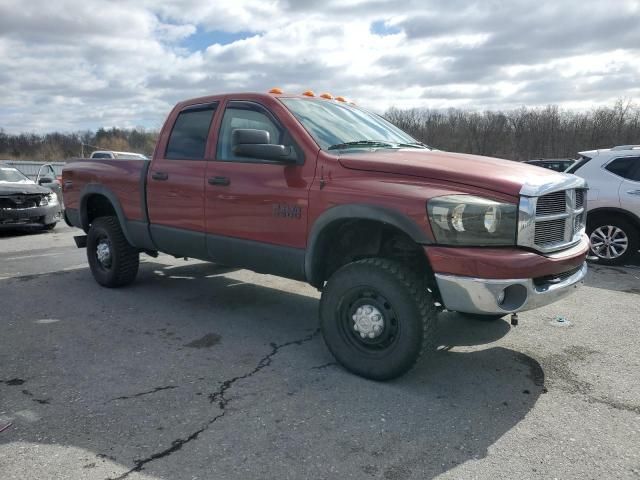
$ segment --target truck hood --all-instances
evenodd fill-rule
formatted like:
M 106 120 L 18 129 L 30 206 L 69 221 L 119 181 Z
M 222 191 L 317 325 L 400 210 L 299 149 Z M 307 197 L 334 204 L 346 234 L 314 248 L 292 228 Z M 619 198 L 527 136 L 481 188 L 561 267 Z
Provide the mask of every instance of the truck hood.
M 421 177 L 446 182 L 450 182 L 477 187 L 517 197 L 525 184 L 534 189 L 538 187 L 563 182 L 568 175 L 542 168 L 513 161 L 481 156 L 428 150 L 399 149 L 397 150 L 377 150 L 348 154 L 340 157 L 339 161 L 344 168 L 388 173 Z
M 33 183 L 9 182 L 0 182 L 0 196 L 13 195 L 42 194 L 47 194 L 53 192 L 49 189 Z

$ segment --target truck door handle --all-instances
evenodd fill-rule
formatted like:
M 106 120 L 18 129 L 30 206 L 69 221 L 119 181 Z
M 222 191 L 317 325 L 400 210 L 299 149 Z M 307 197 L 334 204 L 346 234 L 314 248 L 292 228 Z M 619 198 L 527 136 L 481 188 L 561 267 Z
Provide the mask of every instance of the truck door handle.
M 217 185 L 226 186 L 230 185 L 230 179 L 227 177 L 219 176 L 215 176 L 217 177 L 212 177 L 208 179 L 208 183 L 211 185 Z
M 633 195 L 637 195 L 640 196 L 640 190 L 629 190 L 631 191 L 627 191 L 627 194 Z
M 152 179 L 157 180 L 161 180 L 163 181 L 168 179 L 168 173 L 164 172 L 153 172 L 152 175 Z

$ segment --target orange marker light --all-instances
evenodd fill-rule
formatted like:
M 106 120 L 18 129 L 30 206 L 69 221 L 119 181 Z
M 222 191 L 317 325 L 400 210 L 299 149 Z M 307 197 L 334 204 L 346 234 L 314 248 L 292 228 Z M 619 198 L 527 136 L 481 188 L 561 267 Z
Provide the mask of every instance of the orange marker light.
M 275 87 L 271 89 L 270 89 L 268 93 L 275 94 L 281 94 L 283 93 L 282 89 L 278 88 L 279 87 Z
M 329 93 L 324 93 L 319 96 L 322 98 L 329 99 L 333 99 L 333 96 Z
M 346 98 L 342 96 L 338 96 L 334 98 L 336 99 L 334 100 L 342 102 L 346 102 Z
M 307 90 L 301 94 L 304 96 L 312 97 L 316 96 L 312 90 Z

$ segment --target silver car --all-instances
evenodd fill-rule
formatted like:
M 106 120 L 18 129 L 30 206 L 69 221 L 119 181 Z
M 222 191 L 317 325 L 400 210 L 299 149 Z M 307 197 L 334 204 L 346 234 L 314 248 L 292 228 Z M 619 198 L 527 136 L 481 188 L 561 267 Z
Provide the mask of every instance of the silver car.
M 31 180 L 15 168 L 0 166 L 0 228 L 37 227 L 53 229 L 58 221 L 62 219 L 62 208 L 57 195 L 51 188 L 47 188 L 47 185 L 51 186 L 56 180 L 48 177 L 39 178 L 38 183 Z
M 611 148 L 580 152 L 580 160 L 566 171 L 586 179 L 589 185 L 588 202 L 587 233 L 590 238 L 592 254 L 597 257 L 600 263 L 609 264 L 625 264 L 637 254 L 640 247 L 640 145 L 624 145 Z

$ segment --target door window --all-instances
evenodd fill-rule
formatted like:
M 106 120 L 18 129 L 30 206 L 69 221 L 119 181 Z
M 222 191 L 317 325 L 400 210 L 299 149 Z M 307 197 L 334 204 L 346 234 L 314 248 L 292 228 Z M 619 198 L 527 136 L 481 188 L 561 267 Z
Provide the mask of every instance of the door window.
M 283 128 L 278 124 L 270 113 L 262 106 L 253 102 L 231 101 L 225 110 L 220 129 L 217 150 L 217 160 L 226 161 L 257 161 L 255 159 L 239 156 L 233 153 L 232 134 L 235 129 L 251 129 L 264 130 L 269 133 L 269 143 L 278 145 L 283 144 L 285 135 Z
M 208 135 L 216 104 L 206 104 L 187 107 L 179 113 L 174 125 L 167 145 L 165 158 L 177 160 L 200 160 L 204 159 Z
M 640 157 L 626 157 L 622 158 L 618 158 L 607 164 L 605 168 L 616 175 L 629 180 L 640 181 Z

